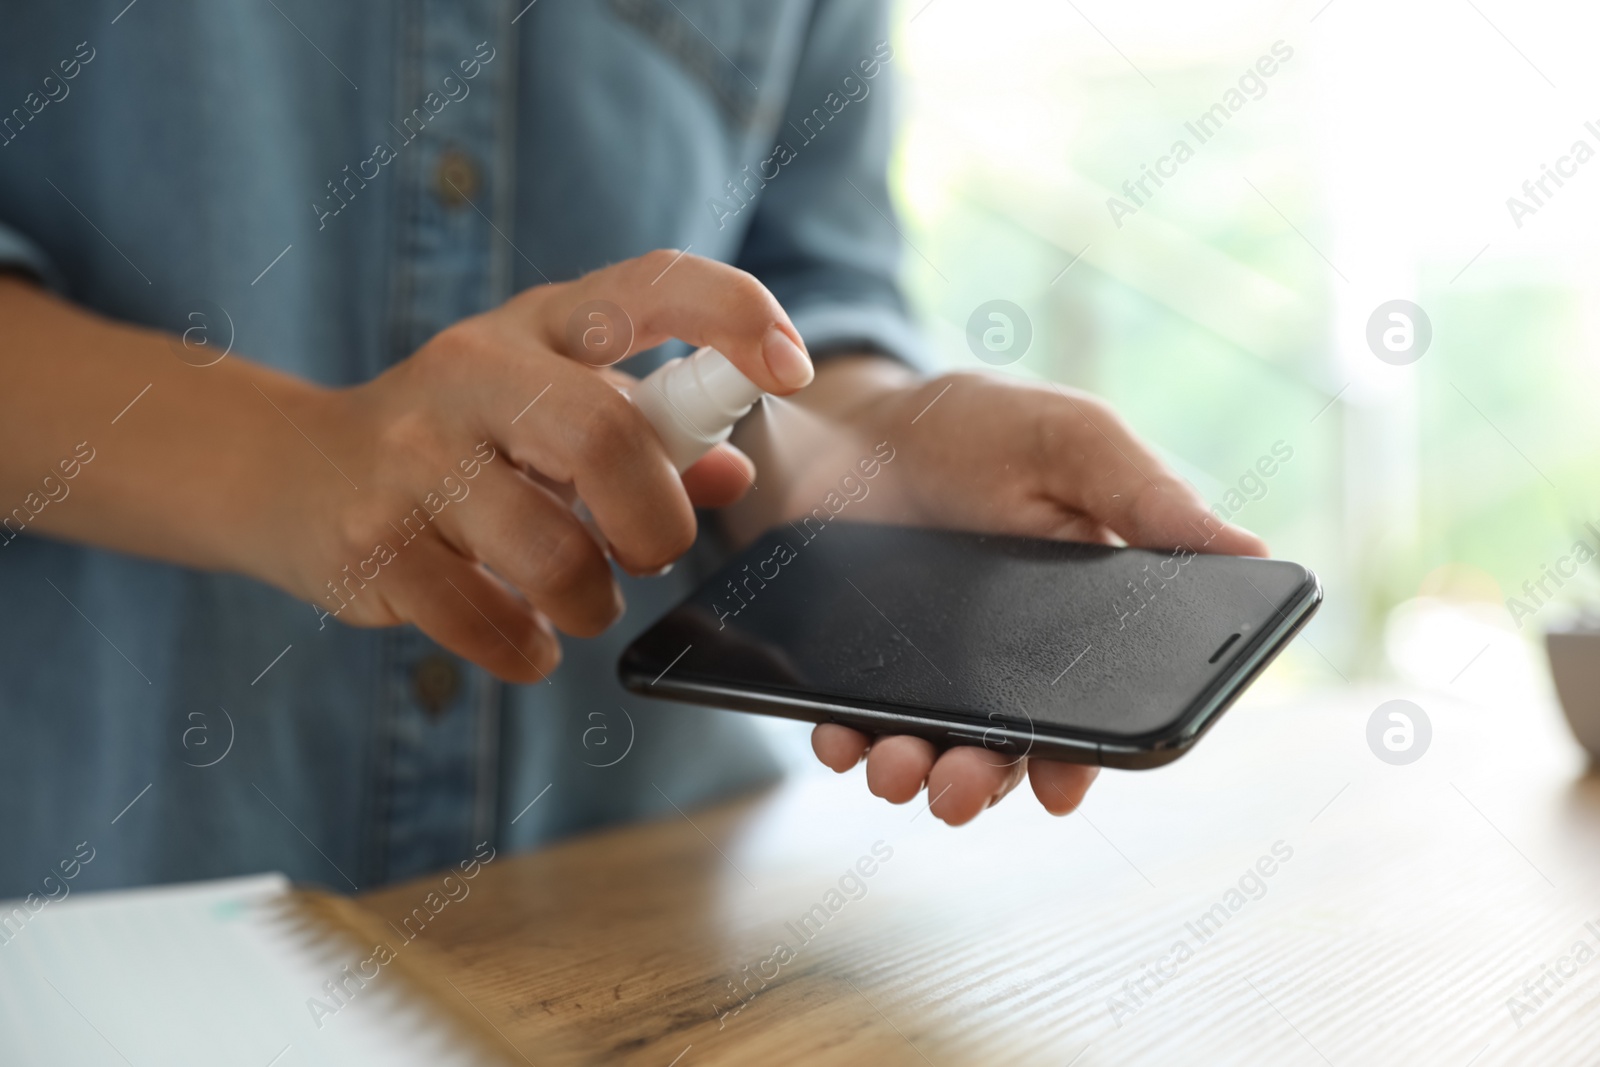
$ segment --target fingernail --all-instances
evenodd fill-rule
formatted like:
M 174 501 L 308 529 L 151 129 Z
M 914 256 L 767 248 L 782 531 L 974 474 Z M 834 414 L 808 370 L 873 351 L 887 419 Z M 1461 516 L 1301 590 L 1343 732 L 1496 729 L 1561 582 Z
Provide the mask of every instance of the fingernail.
M 814 368 L 807 355 L 777 326 L 769 328 L 763 339 L 763 356 L 768 369 L 779 382 L 790 389 L 798 389 L 810 383 L 814 376 Z

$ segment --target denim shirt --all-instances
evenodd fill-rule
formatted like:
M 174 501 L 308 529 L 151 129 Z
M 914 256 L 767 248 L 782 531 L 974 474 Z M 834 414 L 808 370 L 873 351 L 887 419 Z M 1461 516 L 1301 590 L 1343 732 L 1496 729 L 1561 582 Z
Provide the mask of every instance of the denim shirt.
M 515 292 L 662 247 L 685 248 L 750 269 L 776 293 L 815 353 L 861 347 L 915 360 L 916 343 L 894 281 L 899 252 L 885 185 L 892 58 L 883 3 L 873 0 L 412 0 L 394 2 L 89 0 L 12 6 L 0 42 L 0 269 L 25 271 L 80 305 L 116 319 L 156 326 L 330 386 L 369 380 L 455 321 L 494 306 Z M 62 862 L 92 850 L 73 887 L 94 888 L 272 870 L 351 892 L 469 857 L 480 841 L 515 850 L 618 819 L 666 815 L 772 778 L 776 763 L 741 716 L 636 700 L 614 680 L 619 649 L 683 594 L 714 552 L 706 539 L 668 579 L 623 580 L 630 611 L 613 631 L 595 641 L 564 640 L 566 660 L 547 685 L 504 686 L 410 628 L 358 631 L 259 583 L 17 533 L 40 498 L 30 497 L 0 535 L 0 898 L 36 893 Z M 118 419 L 138 419 L 138 404 L 75 431 L 95 453 L 118 448 Z

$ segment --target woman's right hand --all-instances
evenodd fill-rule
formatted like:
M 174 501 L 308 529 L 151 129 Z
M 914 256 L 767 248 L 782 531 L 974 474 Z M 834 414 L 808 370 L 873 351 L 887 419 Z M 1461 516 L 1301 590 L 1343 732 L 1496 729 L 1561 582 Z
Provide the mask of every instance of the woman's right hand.
M 634 352 L 673 338 L 715 346 L 768 393 L 789 394 L 809 382 L 813 373 L 799 336 L 775 298 L 753 276 L 721 263 L 665 250 L 617 264 L 568 283 L 537 287 L 442 332 L 410 357 L 369 383 L 340 391 L 301 387 L 270 399 L 323 455 L 299 441 L 305 486 L 282 488 L 289 530 L 310 531 L 288 555 L 265 562 L 257 574 L 347 623 L 363 627 L 413 623 L 440 644 L 511 682 L 541 681 L 561 658 L 555 630 L 578 636 L 597 635 L 619 617 L 624 603 L 603 551 L 569 506 L 574 493 L 587 504 L 618 565 L 632 574 L 656 573 L 687 551 L 696 536 L 695 507 L 729 504 L 752 484 L 753 466 L 736 448 L 721 446 L 679 477 L 648 422 L 623 391 L 626 376 L 587 364 L 568 325 L 597 301 L 607 301 L 631 320 Z
M 593 635 L 616 619 L 623 605 L 605 555 L 568 506 L 575 492 L 588 504 L 619 565 L 636 574 L 656 572 L 682 554 L 696 536 L 694 507 L 728 504 L 753 484 L 750 460 L 724 445 L 679 476 L 649 424 L 624 393 L 627 376 L 598 365 L 671 339 L 716 346 L 765 391 L 786 395 L 810 382 L 813 370 L 793 325 L 768 289 L 742 270 L 695 256 L 660 250 L 566 283 L 537 287 L 442 332 L 412 356 L 370 382 L 344 389 L 327 389 L 234 356 L 190 362 L 192 340 L 100 317 L 16 276 L 0 275 L 0 503 L 19 505 L 0 532 L 0 547 L 26 531 L 203 569 L 237 572 L 274 585 L 351 625 L 414 624 L 445 647 L 511 681 L 539 681 L 560 659 L 554 631 Z M 603 300 L 618 332 L 595 358 L 588 315 Z

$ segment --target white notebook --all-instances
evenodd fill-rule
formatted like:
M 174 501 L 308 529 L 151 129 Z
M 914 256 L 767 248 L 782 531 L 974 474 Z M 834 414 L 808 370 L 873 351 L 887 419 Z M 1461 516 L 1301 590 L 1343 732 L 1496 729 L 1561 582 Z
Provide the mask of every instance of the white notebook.
M 167 887 L 74 895 L 28 916 L 20 902 L 0 903 L 0 962 L 0 1063 L 8 1067 L 106 1065 L 145 1067 L 282 1067 L 472 1063 L 433 1013 L 414 1010 L 397 975 L 381 975 L 339 1003 L 323 989 L 344 964 L 359 962 L 361 953 L 333 943 L 313 944 L 271 913 L 290 888 L 279 874 Z

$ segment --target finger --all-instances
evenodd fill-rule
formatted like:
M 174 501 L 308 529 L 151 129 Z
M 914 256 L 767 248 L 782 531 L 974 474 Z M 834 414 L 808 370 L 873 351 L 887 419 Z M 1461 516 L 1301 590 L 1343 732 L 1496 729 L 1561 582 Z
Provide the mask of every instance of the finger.
M 395 565 L 403 567 L 404 581 L 385 587 L 385 596 L 391 608 L 445 648 L 481 666 L 506 682 L 529 683 L 544 681 L 560 661 L 560 646 L 548 623 L 495 578 L 436 539 L 424 537 L 404 548 Z
M 472 387 L 480 410 L 495 413 L 484 429 L 509 449 L 516 464 L 528 467 L 554 481 L 572 484 L 611 546 L 612 557 L 632 574 L 655 574 L 690 548 L 697 532 L 692 503 L 658 436 L 632 401 L 592 368 L 556 357 L 531 362 L 498 332 L 489 334 L 491 371 Z M 522 393 L 539 399 L 537 406 L 525 407 L 521 413 L 503 400 L 507 382 L 517 382 Z
M 870 742 L 868 736 L 856 730 L 834 723 L 822 723 L 815 727 L 812 734 L 812 746 L 815 754 L 822 763 L 838 773 L 844 773 L 856 766 L 867 752 Z
M 1119 544 L 1120 540 L 1101 521 L 1079 513 L 1068 513 L 1063 515 L 1058 512 L 1019 531 L 1022 535 L 1040 536 L 1054 539 L 1096 544 Z
M 582 638 L 598 635 L 620 616 L 624 607 L 621 594 L 599 544 L 565 503 L 506 463 L 484 465 L 465 497 L 441 513 L 436 522 L 443 536 L 464 555 L 484 563 L 515 588 L 562 631 Z
M 1023 775 L 1024 762 L 1014 757 L 973 746 L 959 746 L 948 750 L 935 762 L 928 777 L 931 813 L 953 827 L 969 821 L 1008 792 Z
M 1252 531 L 1236 524 L 1221 522 L 1208 514 L 1209 529 L 1208 537 L 1195 547 L 1196 551 L 1208 553 L 1268 558 L 1272 552 L 1265 540 Z
M 1059 402 L 1047 402 L 1038 416 L 1044 420 L 1039 432 L 1049 452 L 1050 489 L 1064 502 L 1102 522 L 1133 546 L 1168 548 L 1186 547 L 1192 551 L 1247 555 L 1267 555 L 1267 546 L 1256 536 L 1213 515 L 1203 498 L 1155 455 L 1108 405 L 1096 398 L 1058 388 Z
M 588 303 L 604 300 L 615 304 L 626 314 L 633 333 L 632 352 L 644 351 L 674 337 L 695 346 L 712 345 L 763 390 L 784 396 L 808 384 L 815 373 L 801 337 L 774 295 L 752 275 L 724 263 L 672 250 L 660 250 L 598 270 L 573 282 L 541 287 L 525 294 L 549 346 L 577 359 L 566 336 L 570 319 Z
M 1011 756 L 1006 759 L 1013 772 L 1006 779 L 1001 789 L 989 802 L 989 807 L 997 804 L 1013 791 L 1025 778 L 1027 768 L 1030 762 L 1029 758 L 1025 756 Z
M 726 442 L 714 447 L 694 465 L 682 472 L 681 476 L 691 501 L 698 508 L 718 508 L 727 506 L 742 498 L 747 491 L 755 487 L 755 465 L 748 455 L 732 444 Z M 625 373 L 607 368 L 599 368 L 598 372 L 619 389 L 628 392 L 638 383 L 638 379 Z
M 747 455 L 731 444 L 724 443 L 717 446 L 683 472 L 681 476 L 684 487 L 692 503 L 700 508 L 720 508 L 733 504 L 754 487 L 755 466 Z
M 1065 816 L 1078 808 L 1090 786 L 1099 775 L 1100 767 L 1034 759 L 1029 763 L 1028 774 L 1033 791 L 1043 807 L 1052 815 Z
M 873 794 L 896 804 L 906 803 L 918 795 L 934 764 L 936 750 L 930 742 L 921 738 L 905 735 L 896 735 L 878 739 L 872 745 L 867 757 L 867 781 L 869 789 Z

